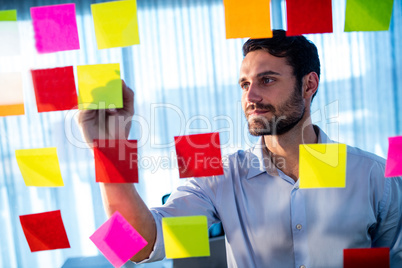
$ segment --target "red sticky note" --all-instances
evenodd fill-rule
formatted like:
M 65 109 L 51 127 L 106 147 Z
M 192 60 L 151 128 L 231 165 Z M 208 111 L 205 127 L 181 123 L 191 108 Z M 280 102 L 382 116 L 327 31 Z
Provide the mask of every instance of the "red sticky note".
M 78 100 L 74 76 L 73 66 L 72 66 L 58 68 L 46 69 L 31 70 L 38 112 L 44 112 L 65 110 L 78 109 Z
M 193 135 L 179 136 L 175 137 L 175 142 L 180 178 L 209 176 L 220 175 L 224 174 L 221 157 L 219 133 L 215 133 L 199 134 Z
M 35 31 L 36 46 L 38 53 L 46 53 L 70 50 L 75 50 L 80 48 L 76 19 L 75 4 L 70 2 L 69 4 L 65 4 L 46 6 L 34 7 L 30 8 L 34 32 Z
M 286 0 L 287 18 L 287 35 L 290 36 L 305 34 L 320 33 L 328 33 L 333 32 L 332 13 L 332 5 L 331 0 Z
M 358 267 L 371 268 L 390 268 L 390 257 L 389 248 L 357 248 L 355 249 L 344 249 L 344 268 L 354 268 Z
M 70 248 L 70 245 L 68 239 L 61 216 L 60 210 L 55 210 L 57 211 L 53 211 L 35 214 L 24 215 L 20 216 L 20 221 L 29 246 L 31 251 L 32 252 L 65 248 Z
M 399 136 L 395 137 L 389 137 L 389 143 L 388 154 L 386 164 L 385 173 L 385 177 L 387 177 L 402 176 L 402 136 Z
M 91 240 L 111 263 L 115 267 L 120 267 L 149 243 L 124 219 L 124 217 L 117 211 L 100 227 L 98 228 L 90 238 Z
M 94 148 L 96 182 L 111 183 L 138 183 L 138 165 L 137 140 L 94 140 Z

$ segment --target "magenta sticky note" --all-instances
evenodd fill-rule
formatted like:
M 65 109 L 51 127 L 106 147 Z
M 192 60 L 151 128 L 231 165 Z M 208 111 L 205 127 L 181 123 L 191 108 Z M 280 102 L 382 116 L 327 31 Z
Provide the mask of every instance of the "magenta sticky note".
M 71 3 L 69 4 L 53 5 L 49 6 L 33 7 L 30 9 L 35 35 L 37 52 L 41 53 L 47 53 L 70 50 L 75 50 L 80 48 L 79 41 L 76 19 L 75 3 Z
M 119 212 L 115 212 L 102 226 L 98 228 L 90 238 L 91 240 L 114 267 L 120 267 L 143 248 L 147 245 L 147 241 L 131 226 Z
M 402 176 L 402 136 L 397 136 L 395 137 L 390 137 L 388 138 L 389 142 L 388 154 L 386 164 L 385 173 L 385 177 L 387 177 Z

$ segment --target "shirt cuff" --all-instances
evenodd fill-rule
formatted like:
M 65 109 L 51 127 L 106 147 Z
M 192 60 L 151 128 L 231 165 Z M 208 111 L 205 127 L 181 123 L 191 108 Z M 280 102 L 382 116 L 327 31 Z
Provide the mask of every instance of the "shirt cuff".
M 156 234 L 156 238 L 153 250 L 150 254 L 148 258 L 143 260 L 139 262 L 133 262 L 136 264 L 140 264 L 152 262 L 159 261 L 165 258 L 165 252 L 163 240 L 162 226 L 161 225 L 162 217 L 156 210 L 152 209 L 150 209 L 155 221 L 157 231 Z

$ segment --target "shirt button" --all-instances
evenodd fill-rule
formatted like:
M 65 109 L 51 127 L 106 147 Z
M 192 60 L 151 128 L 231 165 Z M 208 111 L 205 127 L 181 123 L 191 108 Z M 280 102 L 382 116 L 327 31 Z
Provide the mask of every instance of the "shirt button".
M 302 225 L 301 224 L 297 224 L 296 227 L 299 231 L 300 230 L 302 229 Z M 302 265 L 301 267 L 300 265 L 300 268 L 304 268 L 306 267 Z
M 304 265 L 302 265 L 298 268 L 306 268 L 306 266 Z

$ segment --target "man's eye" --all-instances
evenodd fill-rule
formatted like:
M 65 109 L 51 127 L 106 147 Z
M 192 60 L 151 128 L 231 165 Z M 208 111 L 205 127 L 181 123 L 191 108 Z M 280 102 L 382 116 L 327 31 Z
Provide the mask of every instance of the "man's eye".
M 262 80 L 264 84 L 268 84 L 274 81 L 273 79 L 269 78 L 263 78 Z
M 243 90 L 247 90 L 248 89 L 250 84 L 248 83 L 243 83 L 240 85 Z

